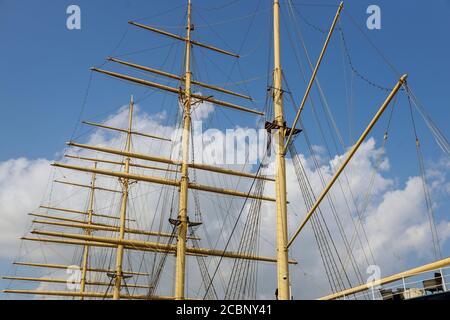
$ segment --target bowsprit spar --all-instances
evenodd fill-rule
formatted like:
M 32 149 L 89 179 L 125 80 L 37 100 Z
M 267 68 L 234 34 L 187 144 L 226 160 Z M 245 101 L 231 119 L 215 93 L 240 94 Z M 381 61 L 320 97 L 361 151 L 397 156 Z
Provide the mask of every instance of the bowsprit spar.
M 24 252 L 15 262 L 15 275 L 5 277 L 12 285 L 7 294 L 86 299 L 147 299 L 151 300 L 194 299 L 251 299 L 271 297 L 286 301 L 293 298 L 292 288 L 302 287 L 297 278 L 308 273 L 297 261 L 293 243 L 308 227 L 317 246 L 326 280 L 332 293 L 323 299 L 350 298 L 371 298 L 362 267 L 376 263 L 365 228 L 364 214 L 371 204 L 374 180 L 382 162 L 381 152 L 376 162 L 361 204 L 357 204 L 349 182 L 350 172 L 345 169 L 389 107 L 388 123 L 383 139 L 384 148 L 399 94 L 404 94 L 409 104 L 434 251 L 437 262 L 380 280 L 379 286 L 413 275 L 447 266 L 450 259 L 442 256 L 419 138 L 416 130 L 413 110 L 418 110 L 442 150 L 448 155 L 448 142 L 412 92 L 405 75 L 398 75 L 397 82 L 390 88 L 379 86 L 362 74 L 354 65 L 341 21 L 344 4 L 340 3 L 327 31 L 308 21 L 293 1 L 274 0 L 271 8 L 262 8 L 261 0 L 252 14 L 222 22 L 231 23 L 246 19 L 253 25 L 256 15 L 269 12 L 271 32 L 261 34 L 270 38 L 273 67 L 268 73 L 264 109 L 248 94 L 229 89 L 258 79 L 244 80 L 218 85 L 208 83 L 200 77 L 201 70 L 193 52 L 205 51 L 239 61 L 240 55 L 200 41 L 195 37 L 194 4 L 187 0 L 185 33 L 181 35 L 135 21 L 128 22 L 131 26 L 170 40 L 183 47 L 182 72 L 167 71 L 115 57 L 107 57 L 108 62 L 144 74 L 144 78 L 96 67 L 91 71 L 169 96 L 177 111 L 175 127 L 161 125 L 146 116 L 136 116 L 140 111 L 132 95 L 128 104 L 104 122 L 82 121 L 95 130 L 86 143 L 70 141 L 63 159 L 52 164 L 55 168 L 47 202 L 31 213 L 32 227 L 30 234 L 22 238 Z M 318 78 L 318 72 L 335 32 L 340 36 L 344 57 L 353 79 L 358 79 L 385 94 L 383 102 L 362 133 L 347 150 Z M 253 168 L 246 149 L 243 164 L 231 166 L 197 160 L 200 151 L 192 123 L 212 110 L 225 118 L 257 117 L 257 127 L 264 129 L 266 141 L 262 157 Z M 327 123 L 332 131 L 337 154 L 344 149 L 341 161 L 336 164 L 329 179 L 325 179 L 314 147 L 302 120 L 308 101 L 315 110 L 312 88 L 317 87 Z M 304 81 L 305 88 L 300 104 L 295 104 L 295 96 L 282 69 L 280 24 L 292 23 L 286 30 Z M 311 59 L 300 30 L 299 19 L 325 37 L 322 49 L 315 62 Z M 297 137 L 303 137 L 319 178 L 320 191 L 314 186 L 304 158 L 296 149 Z M 300 196 L 305 210 L 304 218 L 298 219 L 299 208 L 291 204 L 291 196 Z M 292 125 L 288 127 L 284 104 L 292 104 L 294 115 Z M 300 61 L 300 49 L 304 54 L 311 74 L 307 77 Z M 336 204 L 337 194 L 346 204 L 342 213 Z M 288 190 L 288 180 L 292 177 L 297 184 L 295 190 Z M 19 276 L 19 271 L 32 271 L 34 276 Z M 38 248 L 28 249 L 28 244 L 38 244 Z M 330 158 L 332 154 L 323 136 Z M 288 211 L 295 213 L 288 221 Z

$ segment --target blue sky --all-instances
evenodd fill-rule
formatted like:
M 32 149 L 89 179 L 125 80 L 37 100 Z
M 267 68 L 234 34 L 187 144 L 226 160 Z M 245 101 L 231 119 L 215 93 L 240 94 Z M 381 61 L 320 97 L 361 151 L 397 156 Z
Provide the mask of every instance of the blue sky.
M 185 1 L 76 1 L 82 11 L 82 29 L 74 31 L 66 29 L 66 11 L 69 1 L 20 1 L 2 0 L 0 4 L 0 37 L 2 44 L 2 58 L 0 62 L 0 97 L 3 107 L 0 123 L 3 133 L 0 143 L 6 146 L 0 153 L 0 160 L 23 156 L 31 158 L 52 156 L 72 134 L 80 112 L 90 73 L 89 67 L 103 63 L 105 57 L 112 53 L 125 31 L 129 30 L 117 53 L 126 53 L 158 45 L 163 40 L 159 36 L 128 26 L 127 20 L 151 16 L 183 4 Z M 448 102 L 450 62 L 448 58 L 450 51 L 446 33 L 450 26 L 450 1 L 434 0 L 424 5 L 422 1 L 353 1 L 346 1 L 345 10 L 364 28 L 367 15 L 365 11 L 369 4 L 379 4 L 382 11 L 382 29 L 366 32 L 400 72 L 409 72 L 411 85 L 439 126 L 445 130 L 449 113 Z M 354 41 L 348 34 L 350 48 L 358 69 L 370 78 L 390 87 L 397 79 L 344 15 L 343 22 L 349 34 L 355 35 Z M 130 92 L 143 92 L 142 88 L 120 84 L 95 74 L 84 116 L 96 115 L 125 103 Z M 330 98 L 340 97 L 342 74 L 340 43 L 337 33 L 326 57 L 320 76 L 332 80 L 323 84 Z M 209 11 L 200 8 L 213 6 L 208 1 L 193 1 L 199 14 L 194 13 L 194 23 L 205 25 L 201 17 L 211 23 L 254 12 L 258 1 L 243 1 L 220 10 Z M 267 38 L 254 54 L 240 61 L 245 77 L 261 76 L 267 69 Z M 213 27 L 236 52 L 243 39 L 243 34 L 235 31 L 247 29 L 249 19 Z M 298 6 L 304 15 L 313 23 L 324 28 L 329 24 L 336 8 L 329 7 Z M 295 64 L 288 52 L 290 48 L 285 35 L 283 42 L 285 48 L 283 64 L 298 101 L 303 91 L 303 85 L 297 85 Z M 141 22 L 170 27 L 183 24 L 184 8 L 178 8 L 169 14 L 145 20 Z M 247 52 L 253 49 L 256 35 L 268 30 L 268 10 L 257 15 L 250 39 L 242 51 Z M 168 50 L 161 49 L 130 56 L 130 60 L 138 61 L 150 66 L 158 66 Z M 316 57 L 324 38 L 303 23 L 302 27 L 313 57 Z M 224 42 L 207 28 L 199 28 L 195 36 L 203 41 L 224 47 Z M 264 95 L 265 79 L 251 84 L 250 91 L 260 101 Z M 208 56 L 231 67 L 233 58 L 224 58 L 207 52 Z M 377 95 L 378 100 L 368 101 L 367 107 L 374 111 L 383 96 Z M 215 82 L 221 82 L 213 67 L 210 77 Z M 269 1 L 262 1 L 261 8 L 269 8 Z M 319 3 L 331 4 L 339 2 L 328 1 Z M 171 27 L 170 31 L 183 31 Z M 403 127 L 403 123 L 398 120 L 397 125 Z M 234 79 L 240 80 L 235 71 Z M 365 119 L 360 119 L 361 128 Z M 377 92 L 368 90 L 372 95 Z
M 96 74 L 91 75 L 90 66 L 102 66 L 107 56 L 122 56 L 126 60 L 180 74 L 182 66 L 182 46 L 152 33 L 128 25 L 126 21 L 135 20 L 180 34 L 184 31 L 185 1 L 103 0 L 49 1 L 0 0 L 0 40 L 2 44 L 0 64 L 0 99 L 2 106 L 0 145 L 0 162 L 19 157 L 53 159 L 64 147 L 64 143 L 87 130 L 77 125 L 79 118 L 100 120 L 127 102 L 132 92 L 139 99 L 146 97 L 139 105 L 148 112 L 166 111 L 173 114 L 176 110 L 176 99 L 157 93 L 147 96 L 147 90 Z M 447 37 L 450 26 L 450 0 L 421 1 L 417 0 L 378 1 L 348 0 L 345 4 L 342 23 L 353 63 L 359 72 L 377 84 L 392 87 L 398 78 L 353 23 L 353 19 L 400 73 L 408 73 L 410 85 L 444 135 L 448 136 L 448 120 L 450 116 L 450 44 Z M 268 49 L 271 41 L 270 16 L 271 1 L 265 0 L 238 1 L 224 0 L 217 1 L 193 0 L 194 12 L 194 39 L 242 54 L 239 65 L 234 64 L 234 58 L 224 57 L 201 49 L 195 48 L 194 76 L 203 82 L 220 83 L 257 78 L 246 86 L 235 85 L 232 90 L 248 92 L 255 98 L 255 103 L 247 106 L 262 109 L 266 92 L 266 84 Z M 336 31 L 318 75 L 345 142 L 349 146 L 351 131 L 354 139 L 366 125 L 385 97 L 386 93 L 355 79 L 355 106 L 350 118 L 347 109 L 344 76 L 344 68 L 340 38 Z M 403 180 L 418 173 L 411 124 L 405 98 L 401 93 L 392 124 L 392 138 L 387 147 L 395 179 Z M 282 65 L 297 104 L 302 98 L 304 87 L 286 29 L 293 33 L 294 27 L 286 12 L 283 0 L 282 51 Z M 312 6 L 310 1 L 295 1 L 296 7 L 310 24 L 326 29 L 330 24 L 339 1 L 316 1 L 321 6 Z M 435 143 L 426 126 L 416 113 L 416 118 L 427 166 L 445 156 Z M 324 41 L 324 34 L 318 32 L 297 16 L 308 48 L 314 62 Z M 224 109 L 213 121 L 216 126 L 224 128 L 232 123 L 253 126 L 256 118 Z M 81 7 L 82 29 L 69 31 L 66 27 L 66 9 L 72 3 Z M 365 25 L 367 17 L 366 8 L 372 4 L 380 5 L 382 30 L 368 30 Z M 379 142 L 387 121 L 383 117 L 373 134 Z M 290 123 L 294 116 L 291 106 L 286 106 L 286 117 Z M 314 143 L 320 144 L 320 139 L 315 139 L 316 130 L 312 124 L 309 131 Z M 102 68 L 127 72 L 127 70 L 111 64 L 107 64 Z M 312 118 L 307 104 L 304 121 L 307 127 Z M 89 93 L 85 104 L 83 103 L 88 85 Z M 317 92 L 313 89 L 313 96 L 318 104 Z M 250 16 L 256 10 L 253 22 Z

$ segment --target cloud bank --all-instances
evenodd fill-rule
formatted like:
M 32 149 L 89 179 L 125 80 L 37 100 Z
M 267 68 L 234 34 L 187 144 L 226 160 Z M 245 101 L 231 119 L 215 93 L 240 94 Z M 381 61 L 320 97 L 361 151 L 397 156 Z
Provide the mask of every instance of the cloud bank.
M 348 214 L 348 204 L 342 196 L 343 190 L 350 202 L 349 183 L 357 208 L 362 206 L 369 177 L 373 174 L 372 198 L 363 214 L 362 223 L 369 242 L 371 251 L 384 276 L 433 259 L 431 237 L 420 177 L 412 176 L 401 183 L 390 170 L 389 160 L 372 137 L 364 143 L 346 171 L 346 180 L 340 179 L 342 189 L 337 184 L 333 189 L 334 202 L 346 235 L 350 239 L 354 233 L 353 219 L 357 219 L 354 209 Z M 91 175 L 80 173 L 51 169 L 50 160 L 21 158 L 0 162 L 0 201 L 1 205 L 0 226 L 0 257 L 11 260 L 17 256 L 21 237 L 29 230 L 30 220 L 26 213 L 37 210 L 39 205 L 48 203 L 80 210 L 86 209 L 87 189 L 79 192 L 74 188 L 53 187 L 48 182 L 55 178 L 81 183 L 89 183 Z M 310 225 L 292 247 L 292 258 L 299 260 L 299 266 L 290 268 L 294 298 L 314 298 L 330 292 L 316 243 Z M 208 227 L 208 235 L 200 228 L 199 233 L 203 240 L 212 236 L 211 243 L 202 240 L 203 248 L 213 244 L 219 249 L 223 248 L 244 202 L 240 199 L 230 200 L 226 197 L 205 193 L 198 193 L 203 221 Z M 130 213 L 139 223 L 139 228 L 154 229 L 161 225 L 167 225 L 168 214 L 177 215 L 173 211 L 178 203 L 166 203 L 175 188 L 138 184 L 133 191 Z M 290 234 L 294 231 L 306 213 L 305 205 L 301 196 L 292 161 L 287 160 L 288 179 L 289 221 Z M 165 114 L 149 115 L 138 108 L 134 124 L 134 130 L 179 139 L 180 131 L 164 124 Z M 274 256 L 275 224 L 274 206 L 264 202 L 261 212 L 261 239 L 260 254 Z M 429 172 L 429 183 L 437 206 L 450 195 L 450 184 L 444 172 L 448 169 L 448 162 L 443 161 L 432 166 Z M 244 179 L 238 179 L 197 171 L 192 180 L 214 186 L 247 191 L 251 182 Z M 259 274 L 258 298 L 272 299 L 276 284 L 276 269 L 274 265 L 262 264 Z M 177 155 L 168 143 L 137 138 L 133 140 L 133 151 L 157 155 Z M 86 138 L 86 143 L 122 149 L 125 143 L 124 136 L 101 130 L 96 130 Z M 312 159 L 306 155 L 299 154 L 316 196 L 322 190 L 322 183 Z M 117 213 L 120 197 L 103 194 L 96 197 L 96 211 Z M 201 294 L 201 282 L 195 258 L 191 258 L 188 267 L 193 279 L 188 283 L 190 296 Z M 80 250 L 71 248 L 60 253 L 55 245 L 49 255 L 55 262 L 63 256 L 67 264 L 79 263 Z M 161 294 L 172 294 L 173 259 L 169 258 L 161 280 Z M 336 155 L 330 162 L 320 161 L 320 169 L 324 180 L 328 181 L 345 155 Z M 105 120 L 108 125 L 126 128 L 128 109 L 124 107 Z M 441 219 L 437 222 L 441 246 L 450 238 L 450 221 Z M 220 276 L 215 279 L 215 285 L 219 288 L 225 286 L 231 265 L 230 261 L 221 263 Z M 355 244 L 353 248 L 356 260 L 365 272 L 364 254 L 370 251 L 368 247 Z M 325 202 L 321 208 L 337 241 L 339 237 L 330 208 Z M 213 110 L 212 106 L 194 109 L 194 119 L 205 121 Z M 92 263 L 109 259 L 112 267 L 111 252 L 100 249 Z M 111 188 L 118 188 L 117 179 L 98 178 L 99 185 Z M 69 150 L 71 154 L 102 158 L 107 156 L 83 150 Z M 266 195 L 274 195 L 273 185 L 269 182 L 266 187 Z M 151 175 L 167 177 L 167 173 L 152 170 Z M 208 263 L 211 274 L 215 267 L 217 258 Z M 189 201 L 193 213 L 195 200 L 191 193 Z M 121 170 L 117 165 L 101 166 L 113 170 Z M 273 173 L 273 161 L 269 165 L 268 174 Z M 135 167 L 132 172 L 141 173 L 146 172 Z M 238 244 L 237 238 L 230 247 L 236 248 Z M 70 161 L 76 164 L 88 166 L 80 161 Z M 242 217 L 236 236 L 242 229 Z M 341 244 L 340 251 L 345 259 L 345 252 Z M 321 146 L 315 146 L 315 150 L 320 152 Z M 164 230 L 170 232 L 170 227 L 166 226 Z M 39 253 L 33 259 L 39 260 Z

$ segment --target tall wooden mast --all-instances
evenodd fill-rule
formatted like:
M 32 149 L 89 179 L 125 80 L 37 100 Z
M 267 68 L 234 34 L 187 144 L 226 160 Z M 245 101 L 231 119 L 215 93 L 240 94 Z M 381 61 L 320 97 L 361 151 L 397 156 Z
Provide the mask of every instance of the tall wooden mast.
M 89 256 L 90 246 L 85 244 L 83 251 L 82 270 L 80 286 L 80 293 L 84 293 L 86 288 L 87 276 Z M 94 202 L 96 175 L 94 172 L 92 175 L 91 182 L 89 197 L 88 212 L 87 210 L 88 216 L 87 223 L 89 227 L 92 223 Z M 91 235 L 93 229 L 86 228 L 85 232 L 87 235 Z M 97 167 L 97 162 L 94 162 L 94 169 L 98 168 Z M 81 300 L 85 299 L 81 295 Z
M 123 276 L 123 263 L 124 245 L 120 243 L 117 247 L 116 261 L 115 274 L 114 284 L 113 299 L 116 300 L 120 299 L 120 293 Z M 125 177 L 122 181 L 122 187 L 123 191 L 122 196 L 120 213 L 119 240 L 123 240 L 125 235 L 127 203 L 128 203 L 129 187 L 129 179 Z M 132 122 L 132 118 L 134 105 L 133 96 L 132 96 L 130 101 L 129 114 L 128 128 L 127 137 L 125 148 L 127 152 L 131 151 Z M 130 157 L 126 157 L 124 163 L 124 172 L 129 174 L 130 162 Z
M 189 225 L 188 210 L 188 190 L 192 189 L 204 192 L 258 200 L 276 202 L 274 197 L 190 182 L 188 173 L 190 168 L 224 175 L 273 181 L 274 179 L 248 172 L 233 170 L 219 166 L 190 162 L 191 107 L 194 99 L 195 103 L 208 102 L 216 106 L 262 116 L 263 112 L 215 98 L 212 94 L 205 96 L 192 92 L 191 86 L 195 85 L 216 92 L 248 100 L 253 100 L 249 96 L 192 79 L 191 66 L 191 51 L 194 46 L 239 59 L 239 55 L 196 40 L 190 36 L 193 29 L 191 0 L 188 0 L 188 7 L 186 35 L 182 36 L 132 21 L 130 24 L 148 31 L 185 42 L 185 72 L 180 76 L 163 71 L 110 57 L 108 60 L 136 69 L 159 75 L 173 80 L 185 82 L 183 88 L 176 87 L 92 67 L 93 71 L 150 88 L 164 91 L 177 95 L 183 106 L 181 159 L 173 159 L 155 155 L 131 152 L 131 139 L 133 135 L 171 142 L 170 139 L 132 130 L 133 99 L 130 104 L 129 128 L 119 128 L 108 125 L 85 121 L 82 123 L 103 129 L 127 134 L 126 150 L 69 142 L 69 146 L 86 150 L 124 157 L 124 161 L 119 161 L 67 155 L 68 158 L 123 166 L 122 170 L 118 171 L 74 165 L 66 163 L 53 163 L 56 167 L 104 176 L 119 178 L 122 186 L 122 190 L 94 187 L 93 189 L 105 192 L 115 192 L 122 193 L 120 215 L 91 213 L 92 217 L 97 218 L 119 220 L 120 225 L 97 223 L 88 224 L 82 221 L 49 215 L 33 214 L 38 217 L 51 220 L 34 220 L 35 223 L 66 228 L 104 232 L 119 232 L 119 237 L 94 235 L 86 232 L 82 234 L 57 231 L 34 230 L 30 233 L 41 237 L 25 237 L 24 240 L 45 243 L 106 248 L 116 249 L 115 267 L 110 269 L 86 267 L 86 271 L 105 272 L 114 279 L 114 292 L 76 292 L 40 290 L 4 290 L 8 293 L 48 295 L 61 296 L 124 299 L 185 299 L 185 271 L 186 255 L 216 256 L 216 257 L 275 263 L 282 259 L 237 252 L 195 247 L 187 247 L 186 240 L 194 237 L 186 237 Z M 171 220 L 176 230 L 175 236 L 171 234 L 130 228 L 126 228 L 126 221 L 135 222 L 127 217 L 127 204 L 129 192 L 129 181 L 136 181 L 179 188 L 179 213 L 176 221 Z M 131 250 L 143 252 L 155 252 L 176 255 L 175 296 L 135 295 L 124 295 L 120 293 L 124 275 L 141 274 L 131 271 L 123 271 L 123 260 L 124 250 Z M 180 177 L 166 178 L 145 174 L 130 173 L 130 167 L 170 172 L 175 171 L 156 166 L 132 163 L 130 159 L 135 159 L 177 166 L 176 172 L 180 172 Z M 177 238 L 177 245 L 164 242 L 145 241 L 124 238 L 126 233 Z M 13 277 L 8 278 L 12 280 L 64 283 L 61 279 Z M 53 211 L 81 215 L 86 215 L 90 213 L 72 209 L 41 206 L 42 208 Z M 24 266 L 55 268 L 60 269 L 66 267 L 62 265 L 22 262 Z M 92 186 L 72 182 L 63 181 L 59 183 L 83 188 Z M 85 281 L 85 285 L 101 285 L 109 288 L 111 284 Z M 278 68 L 276 83 L 281 89 L 281 69 Z M 282 103 L 277 110 L 281 115 L 278 123 L 283 123 Z M 282 99 L 280 90 L 277 94 L 277 102 Z M 285 263 L 297 264 L 295 261 L 287 261 L 287 253 Z M 148 288 L 144 285 L 133 285 L 137 288 Z M 283 131 L 280 147 L 286 134 Z M 286 215 L 286 206 L 280 210 Z
M 279 0 L 274 0 L 273 9 L 274 37 L 274 59 L 273 82 L 273 99 L 275 123 L 279 129 L 276 133 L 276 175 L 275 179 L 276 191 L 276 236 L 277 258 L 277 272 L 278 294 L 278 299 L 283 300 L 287 300 L 290 298 L 289 281 L 288 252 L 287 243 L 287 210 L 286 187 L 286 175 L 284 146 L 286 131 L 283 110 L 282 74 L 280 52 L 280 31 Z
M 185 48 L 185 79 L 184 98 L 183 102 L 184 108 L 183 129 L 182 138 L 182 155 L 180 188 L 179 201 L 178 232 L 176 258 L 175 291 L 175 297 L 177 300 L 184 299 L 185 291 L 185 272 L 186 242 L 188 223 L 187 209 L 188 201 L 189 174 L 188 169 L 190 136 L 191 118 L 191 71 L 190 67 L 191 53 L 191 33 L 192 29 L 191 22 L 191 0 L 188 0 L 187 20 Z

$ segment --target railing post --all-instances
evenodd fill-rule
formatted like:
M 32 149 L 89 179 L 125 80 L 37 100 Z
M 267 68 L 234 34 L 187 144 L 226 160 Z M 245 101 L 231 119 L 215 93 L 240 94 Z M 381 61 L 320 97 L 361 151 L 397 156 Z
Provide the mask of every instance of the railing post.
M 447 288 L 445 278 L 444 273 L 442 268 L 439 269 L 440 271 L 442 282 L 442 284 L 444 292 L 448 291 L 447 290 Z

